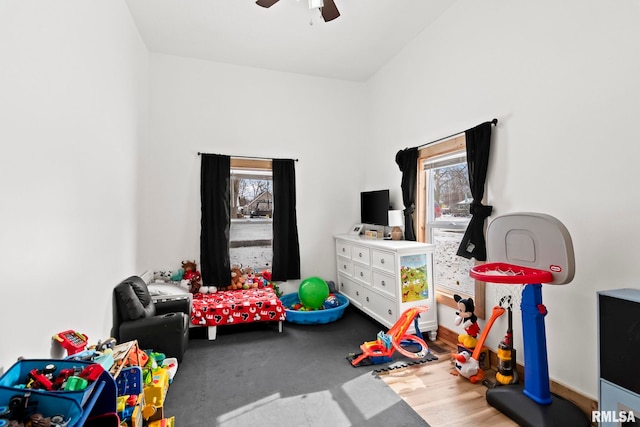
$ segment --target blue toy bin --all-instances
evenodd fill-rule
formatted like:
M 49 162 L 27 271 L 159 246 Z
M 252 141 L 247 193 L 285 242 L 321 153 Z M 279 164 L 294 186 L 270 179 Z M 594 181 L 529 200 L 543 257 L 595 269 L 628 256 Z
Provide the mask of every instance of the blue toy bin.
M 34 413 L 39 413 L 46 417 L 50 417 L 54 415 L 60 415 L 64 417 L 64 425 L 70 427 L 80 427 L 84 425 L 84 421 L 83 410 L 76 400 L 65 397 L 59 394 L 46 393 L 36 393 L 34 390 L 0 387 L 0 406 L 7 407 L 11 399 L 15 396 L 24 396 L 29 393 L 29 406 L 34 409 Z
M 61 370 L 76 367 L 83 369 L 95 363 L 91 362 L 71 360 L 45 359 L 25 359 L 17 362 L 0 377 L 0 387 L 12 389 L 17 392 L 23 392 L 30 391 L 36 394 L 44 394 L 58 396 L 62 396 L 69 399 L 75 400 L 80 407 L 85 406 L 95 386 L 99 381 L 91 381 L 84 390 L 73 391 L 57 390 L 48 391 L 43 389 L 26 389 L 23 387 L 26 383 L 28 378 L 28 373 L 34 369 L 41 369 L 50 364 L 56 365 L 56 369 L 53 374 L 55 378 Z
M 291 293 L 280 297 L 280 299 L 286 311 L 286 320 L 293 323 L 304 324 L 323 324 L 333 322 L 342 317 L 346 308 L 349 304 L 349 300 L 343 295 L 337 293 L 333 294 L 338 298 L 340 305 L 334 308 L 309 311 L 302 311 L 292 310 L 287 308 L 299 303 L 300 301 L 297 293 Z

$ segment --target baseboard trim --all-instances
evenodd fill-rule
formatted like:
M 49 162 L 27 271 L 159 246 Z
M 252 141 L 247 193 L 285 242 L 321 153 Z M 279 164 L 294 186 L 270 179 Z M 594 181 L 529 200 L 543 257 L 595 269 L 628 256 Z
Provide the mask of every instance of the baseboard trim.
M 550 379 L 550 388 L 551 392 L 559 396 L 572 402 L 577 406 L 591 419 L 591 412 L 597 410 L 598 406 L 597 401 L 583 395 L 567 386 Z M 458 333 L 440 325 L 439 324 L 437 333 L 438 339 L 455 348 L 457 348 Z M 490 355 L 490 362 L 492 367 L 496 367 L 498 362 L 497 355 L 493 349 L 489 349 Z M 524 367 L 518 363 L 516 367 L 519 377 L 523 383 L 524 376 Z

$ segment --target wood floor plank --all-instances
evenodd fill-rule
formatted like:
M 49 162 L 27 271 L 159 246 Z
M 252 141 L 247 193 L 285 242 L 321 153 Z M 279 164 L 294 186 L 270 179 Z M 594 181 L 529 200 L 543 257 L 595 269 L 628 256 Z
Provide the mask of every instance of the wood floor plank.
M 382 372 L 378 375 L 432 427 L 512 427 L 518 425 L 506 416 L 488 404 L 485 397 L 486 387 L 480 384 L 472 384 L 468 379 L 453 375 L 454 368 L 446 354 L 437 361 Z M 487 376 L 494 374 L 488 371 Z

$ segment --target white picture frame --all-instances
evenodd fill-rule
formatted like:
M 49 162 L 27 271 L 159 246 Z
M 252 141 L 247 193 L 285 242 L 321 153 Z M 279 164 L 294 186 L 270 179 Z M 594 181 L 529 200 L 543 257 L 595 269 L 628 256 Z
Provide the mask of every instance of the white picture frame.
M 348 234 L 355 236 L 359 236 L 364 233 L 364 224 L 355 224 L 351 229 L 350 233 Z

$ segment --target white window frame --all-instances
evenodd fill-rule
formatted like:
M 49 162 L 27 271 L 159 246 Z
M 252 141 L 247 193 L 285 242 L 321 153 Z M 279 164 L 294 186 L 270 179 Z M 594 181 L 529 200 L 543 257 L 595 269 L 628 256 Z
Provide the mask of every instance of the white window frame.
M 272 181 L 272 161 L 265 159 L 235 158 L 233 156 L 230 161 L 231 170 L 240 175 L 246 174 L 245 178 L 267 179 Z M 243 265 L 243 267 L 255 267 L 271 269 L 272 263 L 272 246 L 271 249 L 271 259 L 268 260 L 268 266 L 259 266 L 249 265 L 249 263 Z M 237 200 L 238 195 L 235 194 L 232 186 L 230 193 L 232 200 L 230 204 L 230 209 L 234 209 L 235 204 L 232 199 Z M 235 248 L 230 248 L 230 258 L 237 258 L 231 255 Z M 235 218 L 236 212 L 230 212 L 231 218 Z M 267 220 L 271 220 L 271 218 L 267 218 Z M 272 236 L 270 240 L 274 240 Z M 273 194 L 273 189 L 270 190 Z
M 424 163 L 435 159 L 439 159 L 458 154 L 466 154 L 466 146 L 465 135 L 461 134 L 426 146 L 419 150 L 418 161 L 416 166 L 417 172 L 416 211 L 414 221 L 416 225 L 416 237 L 418 241 L 431 243 L 430 231 L 435 227 L 435 221 L 432 213 L 434 209 L 427 209 L 427 203 L 432 203 L 427 198 L 428 181 L 424 172 Z M 474 290 L 473 295 L 460 292 L 463 297 L 470 297 L 474 299 L 476 317 L 485 319 L 485 283 L 477 280 L 474 283 Z M 439 288 L 436 280 L 435 285 L 437 303 L 457 309 L 457 304 L 453 298 L 453 293 L 447 288 Z M 466 229 L 466 224 L 461 228 Z M 427 218 L 429 214 L 432 218 Z

